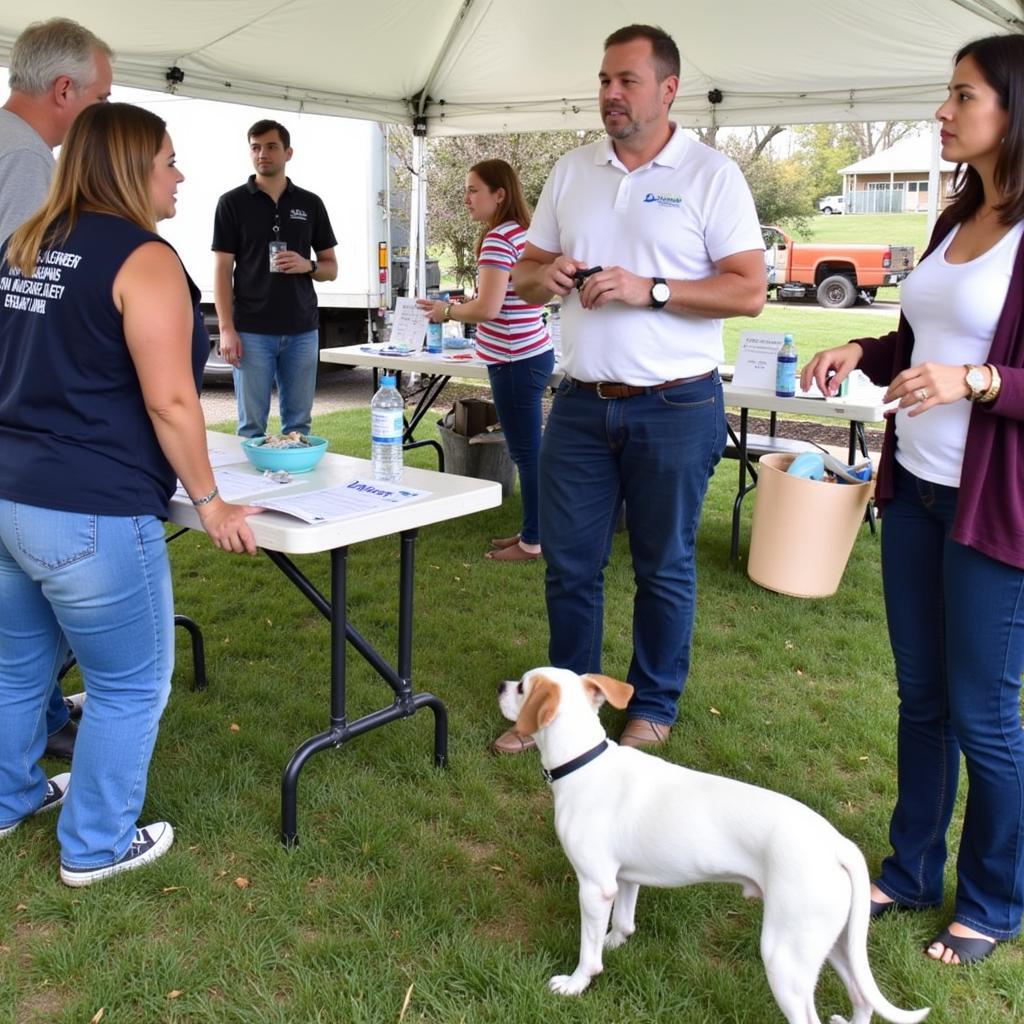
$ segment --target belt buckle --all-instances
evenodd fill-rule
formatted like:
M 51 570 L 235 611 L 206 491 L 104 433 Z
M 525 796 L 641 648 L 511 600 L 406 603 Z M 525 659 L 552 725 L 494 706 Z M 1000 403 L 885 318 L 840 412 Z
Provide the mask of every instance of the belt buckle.
M 612 383 L 613 382 L 600 381 L 596 383 L 595 391 L 598 397 L 603 400 L 612 400 L 612 396 L 606 395 L 602 392 L 603 385 Z

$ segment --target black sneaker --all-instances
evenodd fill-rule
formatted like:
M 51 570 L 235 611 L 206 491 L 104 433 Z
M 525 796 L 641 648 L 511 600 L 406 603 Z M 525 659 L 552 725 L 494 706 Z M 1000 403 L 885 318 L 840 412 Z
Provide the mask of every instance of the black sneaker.
M 69 773 L 62 773 L 49 779 L 42 804 L 34 811 L 33 815 L 49 810 L 54 809 L 62 804 L 67 793 L 71 777 Z M 22 821 L 18 821 L 13 824 L 0 829 L 0 836 L 6 835 L 19 826 Z
M 44 756 L 68 761 L 72 760 L 77 734 L 77 726 L 75 722 L 69 719 L 62 728 L 51 734 L 47 738 Z
M 60 873 L 61 880 L 70 887 L 84 887 L 104 878 L 141 867 L 153 861 L 164 854 L 172 845 L 174 837 L 173 827 L 167 822 L 162 821 L 137 829 L 133 842 L 126 853 L 116 862 L 102 867 L 92 868 L 72 868 L 61 864 Z

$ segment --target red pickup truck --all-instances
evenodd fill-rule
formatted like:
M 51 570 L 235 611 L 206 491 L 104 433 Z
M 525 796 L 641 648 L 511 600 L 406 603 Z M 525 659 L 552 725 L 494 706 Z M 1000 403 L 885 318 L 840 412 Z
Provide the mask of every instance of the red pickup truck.
M 867 303 L 873 301 L 879 287 L 897 285 L 909 274 L 914 262 L 914 247 L 882 244 L 820 243 L 795 242 L 778 227 L 762 225 L 769 290 L 779 299 L 815 296 L 819 304 L 828 308 L 849 308 L 860 298 Z

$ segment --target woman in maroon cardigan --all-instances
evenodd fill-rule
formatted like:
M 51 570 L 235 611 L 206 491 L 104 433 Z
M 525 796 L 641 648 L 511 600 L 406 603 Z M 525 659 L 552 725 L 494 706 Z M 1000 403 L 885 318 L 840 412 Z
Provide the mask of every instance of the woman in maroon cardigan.
M 937 223 L 928 250 L 904 285 L 899 329 L 883 338 L 865 338 L 816 354 L 802 372 L 804 387 L 813 380 L 830 393 L 858 366 L 898 404 L 888 421 L 876 492 L 883 511 L 882 554 L 883 589 L 899 690 L 898 795 L 890 827 L 892 849 L 872 890 L 872 917 L 897 908 L 921 909 L 942 904 L 947 832 L 956 798 L 960 752 L 965 756 L 969 789 L 960 841 L 954 919 L 927 948 L 928 955 L 947 964 L 985 959 L 999 942 L 1019 935 L 1024 907 L 1024 742 L 1020 711 L 1024 638 L 1024 246 L 1024 35 L 1006 35 L 977 40 L 958 51 L 946 101 L 938 110 L 943 158 L 959 164 L 955 199 Z

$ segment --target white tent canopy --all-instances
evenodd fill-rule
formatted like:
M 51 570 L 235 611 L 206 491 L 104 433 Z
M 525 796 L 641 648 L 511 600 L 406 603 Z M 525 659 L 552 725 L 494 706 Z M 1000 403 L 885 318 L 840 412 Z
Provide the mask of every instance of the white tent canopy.
M 706 0 L 559 0 L 139 0 L 36 0 L 28 5 L 5 0 L 0 5 L 0 64 L 6 64 L 13 40 L 29 22 L 61 14 L 83 22 L 116 50 L 115 80 L 120 84 L 269 107 L 407 123 L 419 118 L 429 133 L 599 128 L 595 82 L 605 35 L 634 20 L 660 25 L 674 36 L 683 54 L 683 76 L 673 115 L 686 126 L 928 118 L 943 95 L 954 50 L 972 37 L 1024 28 L 1022 0 L 864 0 L 845 5 L 809 0 Z

